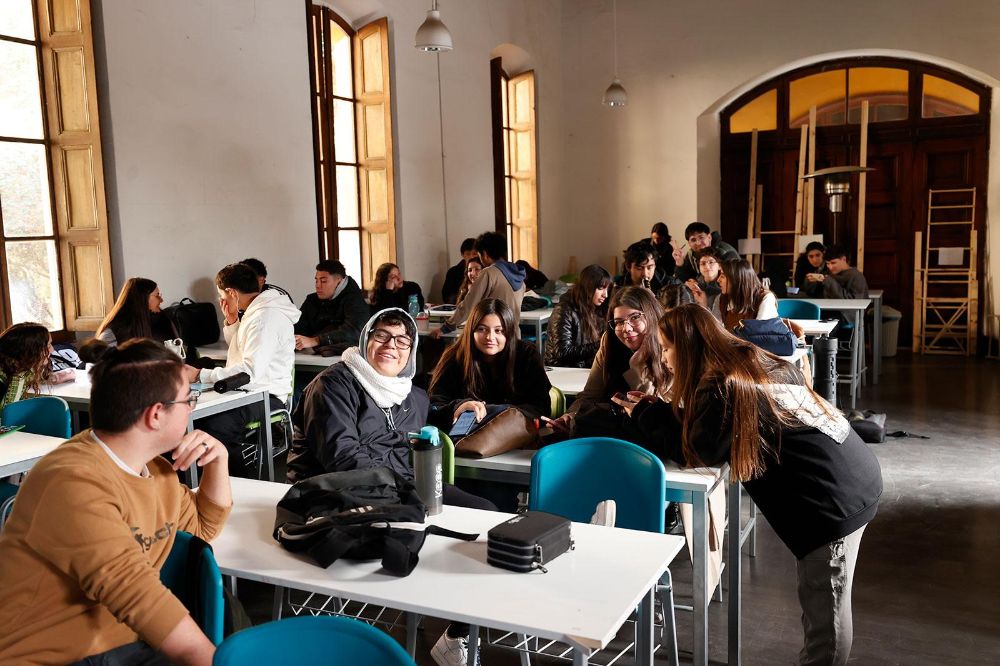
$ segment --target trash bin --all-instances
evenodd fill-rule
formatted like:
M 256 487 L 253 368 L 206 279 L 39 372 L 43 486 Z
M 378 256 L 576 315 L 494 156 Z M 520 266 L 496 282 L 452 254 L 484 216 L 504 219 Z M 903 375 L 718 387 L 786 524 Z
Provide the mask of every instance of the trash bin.
M 884 357 L 892 357 L 896 356 L 900 321 L 902 317 L 902 313 L 898 310 L 889 306 L 882 306 L 882 336 L 881 355 Z

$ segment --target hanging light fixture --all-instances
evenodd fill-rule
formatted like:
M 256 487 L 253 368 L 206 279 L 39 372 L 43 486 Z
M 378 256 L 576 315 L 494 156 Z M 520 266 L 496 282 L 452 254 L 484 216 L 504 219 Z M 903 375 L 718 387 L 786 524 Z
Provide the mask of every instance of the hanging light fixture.
M 432 0 L 432 7 L 427 13 L 427 17 L 416 33 L 415 40 L 415 46 L 418 50 L 435 53 L 453 50 L 453 44 L 452 37 L 448 29 L 441 20 L 437 0 Z
M 611 84 L 604 93 L 602 103 L 613 108 L 627 105 L 627 94 L 618 76 L 617 51 L 617 21 L 616 0 L 612 0 L 613 6 L 613 48 L 614 76 Z

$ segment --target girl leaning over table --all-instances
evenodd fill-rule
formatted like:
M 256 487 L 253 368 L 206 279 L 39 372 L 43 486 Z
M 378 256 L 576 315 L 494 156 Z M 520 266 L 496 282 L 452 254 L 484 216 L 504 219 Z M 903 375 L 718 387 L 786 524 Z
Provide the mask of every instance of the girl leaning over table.
M 665 459 L 689 466 L 730 464 L 732 481 L 740 481 L 776 533 L 797 559 L 797 581 L 805 639 L 799 657 L 802 664 L 845 664 L 852 644 L 851 590 L 862 533 L 875 515 L 883 484 L 878 461 L 837 410 L 803 384 L 801 373 L 789 364 L 728 333 L 709 312 L 697 305 L 684 305 L 665 314 L 658 327 L 663 362 L 673 375 L 672 404 L 634 395 L 618 401 L 640 433 L 640 443 Z
M 9 404 L 22 400 L 30 393 L 38 393 L 42 384 L 52 380 L 49 357 L 52 351 L 50 334 L 46 327 L 38 323 L 27 322 L 12 325 L 0 334 L 0 411 Z

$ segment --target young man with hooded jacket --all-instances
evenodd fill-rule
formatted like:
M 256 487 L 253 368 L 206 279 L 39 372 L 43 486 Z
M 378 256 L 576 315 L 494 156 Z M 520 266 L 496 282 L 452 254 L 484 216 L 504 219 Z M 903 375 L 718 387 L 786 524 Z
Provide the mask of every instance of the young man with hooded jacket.
M 340 354 L 356 340 L 363 324 L 371 313 L 363 292 L 354 279 L 347 275 L 343 263 L 335 260 L 323 260 L 316 265 L 315 282 L 316 291 L 307 296 L 301 307 L 301 317 L 295 325 L 295 349 L 300 350 L 319 346 L 331 348 L 335 354 Z
M 691 279 L 697 279 L 700 273 L 698 262 L 700 252 L 709 247 L 715 247 L 721 255 L 720 262 L 732 259 L 740 259 L 740 255 L 735 248 L 721 240 L 719 232 L 712 232 L 708 226 L 701 222 L 693 222 L 685 228 L 685 237 L 689 248 L 686 255 L 680 247 L 673 251 L 673 257 L 676 262 L 674 277 L 681 282 L 685 282 Z
M 438 338 L 443 334 L 453 331 L 466 321 L 473 308 L 481 301 L 488 298 L 494 298 L 504 301 L 511 309 L 514 315 L 515 330 L 518 330 L 522 300 L 524 296 L 526 272 L 522 267 L 507 260 L 507 245 L 505 237 L 493 232 L 485 232 L 476 239 L 476 249 L 485 267 L 476 279 L 465 298 L 444 325 L 431 333 L 431 337 Z
M 213 383 L 240 373 L 249 374 L 251 384 L 269 388 L 271 411 L 285 408 L 293 389 L 292 382 L 294 359 L 294 326 L 301 314 L 286 296 L 277 290 L 260 290 L 256 274 L 246 264 L 231 264 L 218 271 L 216 285 L 225 325 L 223 331 L 228 347 L 226 366 L 219 368 L 207 369 L 187 368 L 188 380 L 192 382 Z M 233 475 L 245 472 L 242 457 L 237 449 L 246 424 L 260 417 L 259 408 L 254 404 L 221 413 L 201 420 L 201 428 L 226 444 L 230 454 L 230 470 Z

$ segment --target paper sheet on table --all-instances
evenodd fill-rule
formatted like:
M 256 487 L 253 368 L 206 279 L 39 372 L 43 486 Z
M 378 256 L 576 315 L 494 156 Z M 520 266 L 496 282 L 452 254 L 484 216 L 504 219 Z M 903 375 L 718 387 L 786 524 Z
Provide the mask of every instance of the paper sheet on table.
M 940 248 L 938 251 L 938 263 L 942 266 L 961 266 L 964 262 L 964 256 L 965 248 L 959 247 L 952 248 Z

